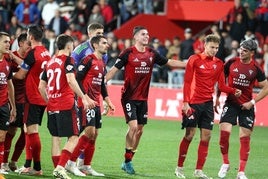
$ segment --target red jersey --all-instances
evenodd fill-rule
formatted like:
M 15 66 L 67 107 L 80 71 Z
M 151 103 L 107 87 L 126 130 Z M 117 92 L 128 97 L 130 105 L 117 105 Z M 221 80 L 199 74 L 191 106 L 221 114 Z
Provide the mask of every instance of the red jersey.
M 47 109 L 48 111 L 52 111 L 71 110 L 74 105 L 74 93 L 73 91 L 68 84 L 66 74 L 69 73 L 74 73 L 74 59 L 65 55 L 61 55 L 59 56 L 54 57 L 50 60 L 49 60 L 42 75 L 41 79 L 45 81 L 47 81 L 47 90 L 48 98 Z
M 39 93 L 38 87 L 42 71 L 46 64 L 49 59 L 50 61 L 50 55 L 46 48 L 43 46 L 37 46 L 32 49 L 29 52 L 26 56 L 24 60 L 24 64 L 28 67 L 28 72 L 26 78 L 26 99 L 27 99 L 29 103 L 39 105 L 46 105 L 46 103 Z
M 239 57 L 236 58 L 232 59 L 227 62 L 224 67 L 224 71 L 226 76 L 228 79 L 228 83 L 230 87 L 233 87 L 241 90 L 242 92 L 241 96 L 239 97 L 238 98 L 231 94 L 228 95 L 227 100 L 228 101 L 232 103 L 235 103 L 240 105 L 251 100 L 252 98 L 252 94 L 254 85 L 256 80 L 260 82 L 264 81 L 266 79 L 265 74 L 260 66 L 253 60 L 248 64 L 242 64 Z
M 8 90 L 7 81 L 11 79 L 12 78 L 11 63 L 8 57 L 9 56 L 4 56 L 2 61 L 0 61 L 0 106 L 2 106 L 8 102 Z
M 225 86 L 224 78 L 224 74 L 223 70 L 224 66 L 223 62 L 219 59 L 215 57 L 208 57 L 204 53 L 197 55 L 199 54 L 192 55 L 189 59 L 185 70 L 184 83 L 183 92 L 184 102 L 188 102 L 191 104 L 197 104 L 202 103 L 213 100 L 213 96 L 215 85 L 218 81 L 218 85 L 221 91 L 228 93 L 234 93 L 235 89 Z
M 162 65 L 166 64 L 168 61 L 167 57 L 161 56 L 158 52 L 147 46 L 145 52 L 139 52 L 134 45 L 120 53 L 120 54 L 114 66 L 119 69 L 123 67 L 125 68 L 124 79 L 124 85 L 122 89 L 122 99 L 127 100 L 147 100 L 148 96 L 151 78 L 152 71 L 154 64 Z
M 15 102 L 18 103 L 25 103 L 25 79 L 22 80 L 13 78 L 12 81 L 14 86 L 15 96 Z M 20 67 L 19 68 L 18 64 L 13 61 L 12 62 L 12 67 L 11 65 L 12 71 L 12 72 L 16 72 L 19 71 Z M 15 52 L 13 52 L 16 56 L 22 58 L 18 53 L 16 50 Z
M 100 106 L 101 84 L 102 85 L 104 79 L 105 71 L 105 65 L 102 59 L 97 59 L 97 57 L 93 54 L 91 54 L 84 58 L 80 63 L 78 67 L 77 76 L 78 82 L 79 82 L 82 89 L 90 98 L 96 102 L 97 102 L 97 106 Z M 82 106 L 82 102 L 80 98 L 79 99 L 79 106 Z

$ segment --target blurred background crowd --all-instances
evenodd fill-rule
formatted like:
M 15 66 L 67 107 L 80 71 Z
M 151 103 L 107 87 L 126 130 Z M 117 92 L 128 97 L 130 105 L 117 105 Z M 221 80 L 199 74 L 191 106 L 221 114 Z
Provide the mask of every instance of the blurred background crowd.
M 56 50 L 55 45 L 55 40 L 58 35 L 63 33 L 71 35 L 75 40 L 75 46 L 88 39 L 86 30 L 88 25 L 93 22 L 99 22 L 105 26 L 105 32 L 111 45 L 108 53 L 109 59 L 106 68 L 110 68 L 114 63 L 120 51 L 132 45 L 132 39 L 119 39 L 111 32 L 115 29 L 119 27 L 130 19 L 140 13 L 151 14 L 159 14 L 164 13 L 166 0 L 67 0 L 0 0 L 0 31 L 8 32 L 11 36 L 12 40 L 12 50 L 16 50 L 18 47 L 16 42 L 16 38 L 21 32 L 25 31 L 25 27 L 30 24 L 38 24 L 43 25 L 45 32 L 45 36 L 43 42 L 49 51 L 51 55 L 54 55 Z M 229 12 L 225 19 L 224 24 L 214 23 L 205 29 L 200 29 L 200 32 L 194 34 L 190 28 L 185 28 L 184 37 L 174 36 L 174 38 L 161 41 L 156 37 L 151 37 L 150 45 L 160 53 L 168 58 L 176 60 L 187 60 L 190 55 L 203 52 L 204 46 L 203 40 L 206 34 L 211 33 L 218 34 L 221 38 L 222 42 L 217 56 L 225 62 L 238 55 L 240 41 L 250 38 L 255 39 L 259 46 L 255 59 L 263 68 L 268 77 L 268 0 L 234 0 L 234 6 Z M 163 84 L 169 87 L 181 87 L 183 83 L 184 69 L 170 69 L 166 67 L 155 66 L 153 70 L 152 80 L 152 84 Z M 123 72 L 115 77 L 114 81 L 121 81 Z

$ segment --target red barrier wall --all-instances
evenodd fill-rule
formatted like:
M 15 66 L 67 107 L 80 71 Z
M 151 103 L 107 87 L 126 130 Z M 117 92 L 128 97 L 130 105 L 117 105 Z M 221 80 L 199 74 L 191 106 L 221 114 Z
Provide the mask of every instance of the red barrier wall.
M 230 1 L 202 1 L 182 0 L 169 0 L 167 4 L 167 16 L 170 20 L 174 20 L 195 21 L 218 21 L 224 18 L 227 14 L 230 9 L 234 6 L 234 2 Z
M 184 29 L 168 19 L 166 16 L 161 15 L 157 15 L 139 14 L 133 18 L 128 21 L 128 22 L 123 24 L 120 28 L 113 31 L 113 32 L 117 38 L 132 38 L 132 31 L 135 26 L 143 26 L 147 28 L 149 32 L 150 38 L 157 37 L 160 41 L 164 42 L 165 39 L 171 39 L 175 36 L 179 36 L 183 37 Z
M 182 89 L 176 89 L 156 88 L 152 87 L 150 90 L 148 104 L 149 109 L 148 110 L 148 115 L 150 119 L 175 120 L 181 120 L 181 109 L 183 96 Z M 121 105 L 121 86 L 117 85 L 109 85 L 108 87 L 109 95 L 112 101 L 116 107 L 116 110 L 114 116 L 120 116 L 120 117 L 124 116 Z M 268 104 L 268 97 L 257 103 L 256 108 L 256 117 L 255 126 L 268 126 L 268 120 L 266 119 L 267 111 L 266 107 Z M 222 107 L 225 99 L 225 97 L 223 94 L 220 99 Z M 217 123 L 220 117 L 218 114 L 215 114 L 215 122 Z

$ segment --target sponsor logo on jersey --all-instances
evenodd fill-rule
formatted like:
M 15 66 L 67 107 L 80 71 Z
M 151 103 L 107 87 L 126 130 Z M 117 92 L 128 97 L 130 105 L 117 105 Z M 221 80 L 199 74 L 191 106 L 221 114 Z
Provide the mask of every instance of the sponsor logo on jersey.
M 203 69 L 205 69 L 205 67 L 206 66 L 202 65 L 198 68 Z
M 140 59 L 136 58 L 132 61 L 135 62 L 139 62 L 139 60 Z
M 238 69 L 236 68 L 232 71 L 234 72 L 238 72 Z
M 141 67 L 143 67 L 147 66 L 147 63 L 145 62 L 141 62 Z

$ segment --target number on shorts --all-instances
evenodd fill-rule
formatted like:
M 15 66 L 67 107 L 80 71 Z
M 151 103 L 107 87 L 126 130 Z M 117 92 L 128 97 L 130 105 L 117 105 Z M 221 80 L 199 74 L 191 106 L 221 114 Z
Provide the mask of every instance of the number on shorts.
M 131 111 L 131 107 L 130 103 L 126 103 L 126 111 Z
M 95 110 L 93 109 L 88 109 L 86 115 L 86 116 L 88 123 L 92 120 L 91 119 L 95 117 Z

